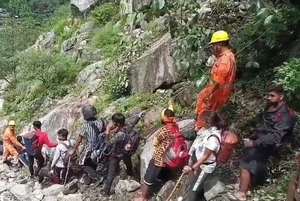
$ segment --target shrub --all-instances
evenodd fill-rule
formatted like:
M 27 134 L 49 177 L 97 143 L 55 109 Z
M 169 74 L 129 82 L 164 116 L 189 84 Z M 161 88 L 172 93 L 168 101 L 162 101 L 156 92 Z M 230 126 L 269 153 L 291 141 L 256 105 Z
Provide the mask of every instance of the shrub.
M 114 17 L 117 16 L 118 12 L 118 6 L 116 4 L 110 3 L 106 3 L 101 6 L 97 7 L 92 13 L 92 17 L 95 19 L 96 23 L 100 25 L 104 25 L 110 21 L 113 20 Z
M 21 121 L 28 121 L 34 116 L 44 102 L 46 98 L 54 99 L 63 97 L 67 95 L 71 89 L 71 85 L 75 82 L 76 77 L 82 67 L 70 58 L 59 54 L 55 54 L 36 50 L 32 51 L 28 51 L 19 55 L 18 60 L 20 70 L 18 72 L 16 80 L 13 80 L 7 91 L 4 95 L 6 101 L 4 105 L 4 111 L 5 115 L 10 115 L 11 113 L 15 113 L 17 119 Z
M 121 69 L 114 70 L 108 74 L 104 82 L 103 88 L 105 93 L 113 100 L 115 100 L 122 97 L 130 94 L 129 86 L 129 82 L 125 68 L 119 68 Z
M 100 29 L 95 31 L 95 35 L 92 39 L 92 48 L 95 49 L 101 49 L 103 52 L 105 57 L 109 59 L 111 61 L 117 58 L 122 52 L 124 48 L 121 43 L 122 41 L 122 31 L 120 27 L 121 26 L 116 25 L 114 26 L 111 22 Z

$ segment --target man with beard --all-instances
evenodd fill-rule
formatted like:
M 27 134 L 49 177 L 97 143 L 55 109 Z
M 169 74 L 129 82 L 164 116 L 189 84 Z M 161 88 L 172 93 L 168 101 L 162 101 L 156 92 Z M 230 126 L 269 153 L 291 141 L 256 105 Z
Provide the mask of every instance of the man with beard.
M 236 64 L 235 57 L 230 47 L 229 42 L 229 36 L 227 32 L 223 31 L 216 31 L 212 36 L 210 44 L 212 44 L 213 52 L 217 59 L 211 71 L 211 82 L 207 85 L 205 89 L 200 92 L 196 108 L 197 116 L 198 116 L 195 130 L 198 131 L 203 127 L 203 117 L 206 111 L 210 110 L 215 112 L 222 108 L 226 104 L 230 98 L 232 94 L 233 88 L 233 83 L 235 78 L 236 72 Z
M 273 86 L 268 90 L 268 94 L 267 105 L 264 112 L 263 117 L 261 124 L 250 139 L 244 139 L 245 147 L 242 151 L 241 160 L 241 174 L 239 190 L 234 197 L 235 200 L 246 200 L 246 196 L 248 191 L 254 185 L 251 182 L 255 181 L 256 178 L 264 178 L 266 171 L 267 162 L 269 158 L 275 150 L 276 146 L 286 141 L 293 133 L 293 129 L 297 120 L 294 112 L 288 108 L 285 102 L 285 95 L 284 90 L 282 86 L 278 85 L 279 86 Z

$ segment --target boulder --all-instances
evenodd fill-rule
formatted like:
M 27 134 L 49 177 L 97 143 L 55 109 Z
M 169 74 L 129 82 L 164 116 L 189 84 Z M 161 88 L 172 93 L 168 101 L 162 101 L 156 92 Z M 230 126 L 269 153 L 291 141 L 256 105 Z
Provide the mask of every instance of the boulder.
M 80 72 L 77 77 L 77 83 L 86 85 L 91 91 L 91 92 L 95 92 L 96 91 L 101 87 L 103 79 L 104 78 L 107 71 L 106 67 L 105 69 L 105 63 L 102 61 L 100 61 L 89 65 Z
M 90 10 L 91 9 L 97 4 L 98 0 L 71 0 L 70 4 L 72 5 L 70 6 L 76 6 L 74 7 L 78 8 L 79 11 L 83 13 Z
M 69 130 L 70 136 L 72 138 L 76 140 L 80 131 L 80 122 L 82 119 L 81 109 L 84 105 L 93 104 L 94 104 L 95 100 L 94 98 L 89 98 L 91 99 L 84 99 L 72 101 L 70 100 L 65 100 L 65 102 L 60 103 L 50 112 L 47 115 L 40 119 L 42 123 L 42 130 L 48 133 L 50 138 L 52 142 L 56 142 L 57 141 L 57 137 L 56 132 L 61 128 L 65 128 Z M 25 135 L 29 135 L 33 130 L 33 128 L 31 124 L 24 128 L 20 135 L 24 136 Z
M 147 125 L 149 125 L 153 124 L 159 120 L 160 120 L 161 116 L 160 117 L 161 113 L 162 109 L 163 111 L 163 107 L 159 106 L 155 106 L 152 108 L 145 114 L 144 119 L 144 123 Z
M 71 37 L 73 38 L 70 38 L 64 41 L 61 46 L 61 53 L 64 54 L 68 55 L 72 55 L 74 46 L 75 46 L 77 42 L 77 38 L 75 37 Z
M 156 131 L 148 138 L 143 150 L 141 154 L 141 167 L 140 165 L 141 180 L 143 180 L 143 178 L 149 163 L 152 158 L 154 150 L 153 141 L 155 136 L 157 135 L 158 131 Z M 192 119 L 188 119 L 178 122 L 178 123 L 180 130 L 181 133 L 185 136 L 185 135 L 189 135 L 194 132 L 195 134 L 194 128 L 195 122 L 196 121 Z M 187 142 L 187 145 L 190 146 L 190 144 L 191 143 Z
M 47 49 L 54 47 L 56 40 L 56 36 L 54 32 L 52 31 L 53 32 L 49 32 L 40 36 L 39 37 L 35 44 L 35 48 L 38 49 L 42 50 Z
M 62 196 L 58 196 L 58 198 L 61 198 L 58 200 L 65 201 L 83 201 L 84 199 L 82 198 L 82 194 L 78 193 L 79 194 L 71 194 Z
M 173 189 L 175 186 L 175 182 L 173 181 L 169 181 L 164 184 L 164 185 L 157 194 L 156 199 L 157 200 L 162 201 L 167 200 L 167 199 L 171 193 Z
M 115 193 L 118 194 L 123 194 L 129 192 L 133 192 L 140 188 L 141 186 L 141 184 L 134 180 L 119 180 L 116 186 L 115 187 Z
M 86 85 L 92 93 L 93 93 L 99 89 L 102 85 L 104 78 L 108 76 L 107 75 L 108 73 L 117 69 L 117 65 L 116 63 L 112 63 L 106 66 L 104 61 L 99 61 L 90 65 L 89 65 L 80 72 L 77 77 L 77 83 L 80 84 Z
M 199 89 L 193 85 L 190 85 L 192 84 L 186 82 L 182 82 L 182 83 L 177 84 L 172 87 L 174 94 L 178 94 L 175 99 L 181 106 L 189 107 L 193 105 L 196 102 L 200 89 Z
M 224 192 L 226 187 L 224 183 L 220 181 L 221 180 L 217 177 L 215 177 L 205 180 L 204 185 L 204 194 L 205 198 L 207 201 L 211 200 L 216 197 L 220 194 Z
M 1 200 L 6 201 L 19 201 L 19 199 L 14 195 L 10 192 L 6 191 L 2 193 L 1 192 L 0 198 L 1 196 Z
M 61 192 L 63 191 L 64 187 L 63 185 L 55 184 L 47 188 L 44 188 L 43 191 L 42 191 L 45 196 L 56 196 Z
M 179 70 L 175 64 L 174 60 L 171 56 L 170 53 L 172 42 L 170 33 L 167 33 L 159 40 L 152 45 L 150 49 L 146 51 L 143 55 L 134 61 L 132 63 L 129 68 L 129 78 L 130 86 L 133 92 L 144 93 L 150 93 L 161 87 L 171 85 L 180 81 L 181 81 Z
M 10 192 L 14 195 L 19 198 L 26 198 L 28 197 L 30 192 L 31 192 L 30 188 L 25 184 L 17 184 L 13 185 L 10 189 Z

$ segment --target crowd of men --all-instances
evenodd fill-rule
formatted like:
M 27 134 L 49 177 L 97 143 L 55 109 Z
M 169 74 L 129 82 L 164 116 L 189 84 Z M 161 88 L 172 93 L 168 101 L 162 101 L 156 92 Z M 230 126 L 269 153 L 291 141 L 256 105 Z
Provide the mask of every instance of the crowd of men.
M 112 184 L 118 173 L 119 164 L 122 160 L 126 166 L 128 176 L 133 176 L 131 156 L 136 152 L 139 142 L 140 136 L 134 129 L 135 125 L 144 117 L 144 111 L 136 116 L 131 122 L 127 122 L 124 115 L 120 113 L 115 113 L 109 122 L 97 117 L 96 107 L 90 105 L 82 107 L 82 114 L 85 121 L 77 141 L 71 140 L 67 129 L 63 128 L 57 131 L 58 144 L 51 143 L 47 134 L 41 130 L 42 125 L 40 121 L 33 122 L 35 132 L 17 138 L 15 130 L 15 121 L 9 121 L 8 126 L 3 135 L 3 143 L 4 149 L 3 162 L 20 166 L 24 165 L 28 167 L 32 178 L 38 177 L 41 183 L 45 177 L 41 175 L 41 170 L 47 163 L 41 149 L 44 145 L 55 149 L 50 159 L 48 176 L 53 183 L 60 184 L 67 182 L 73 176 L 78 176 L 72 169 L 70 164 L 76 160 L 82 169 L 96 172 L 100 164 L 106 163 L 108 168 L 105 180 L 105 184 L 101 191 L 108 196 L 112 193 Z M 195 128 L 197 136 L 187 154 L 187 160 L 181 168 L 184 174 L 188 174 L 188 179 L 179 200 L 189 201 L 204 200 L 203 185 L 209 174 L 213 173 L 217 166 L 218 153 L 222 147 L 222 136 L 228 125 L 217 112 L 229 101 L 232 94 L 236 71 L 235 56 L 232 52 L 229 43 L 229 35 L 224 31 L 218 31 L 213 34 L 211 41 L 213 52 L 217 58 L 211 72 L 211 82 L 200 92 L 196 107 L 197 117 Z M 246 200 L 249 193 L 257 183 L 258 179 L 265 178 L 268 160 L 279 146 L 293 137 L 293 129 L 297 120 L 295 113 L 286 105 L 286 96 L 282 86 L 275 85 L 268 89 L 267 102 L 260 126 L 253 132 L 249 138 L 244 139 L 244 147 L 241 151 L 240 158 L 241 171 L 238 191 L 234 194 L 227 194 L 231 200 Z M 164 109 L 161 114 L 162 127 L 158 131 L 154 139 L 155 150 L 143 180 L 142 195 L 134 200 L 139 201 L 147 201 L 150 196 L 152 187 L 171 171 L 173 166 L 166 159 L 170 154 L 170 147 L 174 146 L 174 142 L 180 143 L 181 135 L 175 117 L 175 113 L 172 100 L 168 109 Z M 287 201 L 295 201 L 299 192 L 298 185 L 300 168 L 298 168 L 288 189 Z M 84 147 L 79 155 L 78 150 L 83 143 Z M 34 172 L 34 160 L 38 164 Z M 9 162 L 9 155 L 13 158 L 13 162 Z

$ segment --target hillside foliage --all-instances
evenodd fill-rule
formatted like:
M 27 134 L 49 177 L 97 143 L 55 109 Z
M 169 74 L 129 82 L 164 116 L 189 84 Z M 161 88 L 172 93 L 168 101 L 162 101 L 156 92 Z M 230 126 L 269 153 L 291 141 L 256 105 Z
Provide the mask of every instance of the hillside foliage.
M 69 1 L 63 0 L 9 0 L 0 2 L 0 7 L 6 8 L 14 15 L 20 15 L 19 19 L 3 19 L 4 28 L 0 32 L 0 78 L 8 81 L 10 85 L 4 96 L 6 100 L 3 114 L 15 119 L 19 122 L 29 122 L 39 115 L 39 111 L 45 104 L 45 100 L 51 100 L 62 99 L 78 88 L 75 84 L 77 74 L 87 65 L 78 62 L 72 57 L 60 54 L 61 45 L 64 41 L 73 37 L 84 21 L 92 21 L 94 25 L 89 40 L 89 50 L 93 51 L 100 50 L 103 58 L 107 65 L 117 63 L 118 68 L 109 72 L 103 82 L 101 93 L 105 93 L 105 101 L 96 103 L 100 112 L 113 101 L 120 98 L 130 96 L 127 103 L 118 106 L 123 113 L 138 105 L 146 109 L 165 103 L 153 94 L 147 95 L 132 94 L 128 82 L 127 70 L 130 63 L 143 54 L 153 42 L 169 31 L 174 40 L 173 56 L 177 66 L 183 69 L 185 79 L 202 89 L 210 78 L 210 68 L 206 64 L 207 60 L 211 54 L 209 40 L 213 32 L 221 29 L 229 32 L 231 37 L 231 43 L 238 61 L 238 73 L 236 78 L 235 93 L 230 102 L 221 112 L 236 129 L 241 137 L 248 134 L 260 118 L 259 113 L 263 110 L 256 105 L 262 105 L 266 88 L 273 83 L 283 84 L 288 92 L 289 103 L 296 112 L 300 112 L 299 100 L 300 82 L 300 11 L 299 1 L 257 0 L 248 2 L 238 1 L 220 1 L 210 4 L 204 4 L 199 1 L 187 0 L 155 0 L 147 6 L 140 6 L 129 12 L 126 1 L 106 1 L 90 12 L 86 19 L 75 19 L 70 10 Z M 51 51 L 41 51 L 31 49 L 39 35 L 52 30 L 58 37 L 56 47 Z M 177 104 L 179 113 L 185 114 L 192 112 L 194 108 L 182 108 Z M 284 173 L 276 184 L 282 184 L 286 181 L 287 173 Z M 169 19 L 162 25 L 156 22 L 162 19 Z M 272 189 L 267 192 L 272 197 L 275 191 Z M 281 185 L 279 191 L 283 192 L 287 190 Z M 142 29 L 142 33 L 136 34 L 137 29 Z

